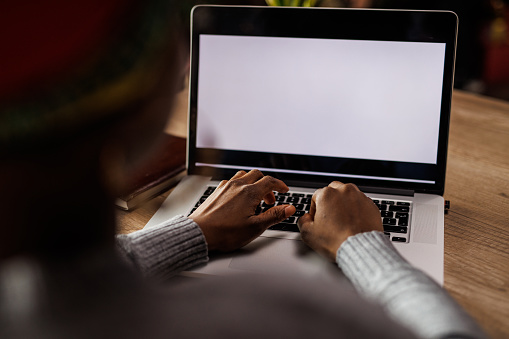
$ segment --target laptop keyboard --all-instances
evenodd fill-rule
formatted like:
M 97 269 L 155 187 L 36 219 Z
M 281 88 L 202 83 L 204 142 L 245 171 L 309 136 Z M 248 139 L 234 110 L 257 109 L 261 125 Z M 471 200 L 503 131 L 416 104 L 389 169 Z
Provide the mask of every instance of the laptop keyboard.
M 373 199 L 380 211 L 385 234 L 394 242 L 408 242 L 410 223 L 410 216 L 412 204 L 410 201 Z M 291 204 L 295 206 L 296 210 L 295 214 L 282 222 L 269 228 L 269 230 L 273 230 L 293 232 L 299 232 L 297 222 L 300 217 L 309 211 L 311 203 L 312 194 L 293 191 L 284 193 L 274 192 L 276 200 L 275 204 L 271 205 L 261 202 L 256 211 L 257 215 L 276 205 L 287 204 Z M 191 214 L 214 192 L 215 187 L 209 186 L 189 214 Z

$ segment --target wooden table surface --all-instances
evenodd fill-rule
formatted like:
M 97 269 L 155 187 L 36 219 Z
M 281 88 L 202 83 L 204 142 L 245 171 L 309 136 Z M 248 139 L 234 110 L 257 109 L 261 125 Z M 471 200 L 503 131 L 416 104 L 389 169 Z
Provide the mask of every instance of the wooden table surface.
M 509 338 L 509 103 L 455 90 L 453 96 L 446 181 L 445 198 L 451 201 L 451 208 L 445 219 L 445 287 L 451 294 L 478 322 L 492 338 Z M 128 233 L 143 227 L 170 193 L 166 192 L 132 212 L 117 211 L 118 233 Z M 186 118 L 185 107 L 177 108 L 171 119 L 170 126 L 178 126 L 177 134 L 185 134 L 182 127 Z

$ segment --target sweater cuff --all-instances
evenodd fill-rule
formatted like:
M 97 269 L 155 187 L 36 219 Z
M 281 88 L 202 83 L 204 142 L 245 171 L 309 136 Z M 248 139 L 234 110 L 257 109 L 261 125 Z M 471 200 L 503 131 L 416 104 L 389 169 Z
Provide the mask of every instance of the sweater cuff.
M 336 262 L 357 289 L 364 295 L 382 305 L 394 320 L 402 324 L 412 330 L 422 338 L 485 338 L 483 332 L 464 310 L 453 300 L 451 296 L 423 272 L 410 265 L 397 251 L 391 242 L 382 232 L 373 231 L 349 237 L 339 248 L 336 255 Z
M 371 286 L 372 282 L 380 281 L 381 278 L 385 278 L 395 270 L 415 270 L 397 251 L 387 237 L 382 232 L 376 231 L 372 231 L 354 235 L 350 237 L 341 245 L 336 254 L 336 262 L 343 272 L 352 282 L 357 288 L 365 292 L 376 290 L 376 286 Z
M 156 226 L 139 230 L 130 234 L 117 236 L 117 245 L 141 272 L 144 276 L 148 277 L 165 278 L 190 268 L 208 261 L 208 251 L 205 238 L 199 226 L 192 220 L 183 216 L 177 216 Z

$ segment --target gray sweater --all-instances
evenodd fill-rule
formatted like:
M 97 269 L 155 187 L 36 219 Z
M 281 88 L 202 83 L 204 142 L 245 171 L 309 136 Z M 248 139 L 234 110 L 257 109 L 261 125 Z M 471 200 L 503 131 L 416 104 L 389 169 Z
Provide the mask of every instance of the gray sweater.
M 389 240 L 380 232 L 369 232 L 350 237 L 338 250 L 336 258 L 337 264 L 359 292 L 368 299 L 382 305 L 388 315 L 396 322 L 411 330 L 416 335 L 423 338 L 481 338 L 485 336 L 478 326 L 470 317 L 452 298 L 448 293 L 422 272 L 413 267 L 401 257 Z M 144 276 L 164 278 L 208 261 L 208 255 L 206 241 L 198 225 L 191 220 L 182 216 L 178 216 L 155 227 L 145 229 L 126 235 L 117 235 L 117 244 L 122 255 L 139 269 Z

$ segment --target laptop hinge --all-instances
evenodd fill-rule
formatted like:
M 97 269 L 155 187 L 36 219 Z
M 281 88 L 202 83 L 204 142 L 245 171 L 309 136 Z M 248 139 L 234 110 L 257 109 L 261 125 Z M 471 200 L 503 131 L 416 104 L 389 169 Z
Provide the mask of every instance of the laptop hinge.
M 387 194 L 392 195 L 413 196 L 414 196 L 415 192 L 414 190 L 403 189 L 393 188 L 375 187 L 363 186 L 359 186 L 359 189 L 364 192 L 369 193 Z

